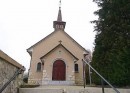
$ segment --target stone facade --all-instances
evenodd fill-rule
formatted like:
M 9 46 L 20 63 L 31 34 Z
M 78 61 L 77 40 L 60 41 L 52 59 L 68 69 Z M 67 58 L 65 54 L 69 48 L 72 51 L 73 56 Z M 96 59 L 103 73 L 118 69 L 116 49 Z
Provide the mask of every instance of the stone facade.
M 0 90 L 4 84 L 8 81 L 9 81 L 10 77 L 11 79 L 15 73 L 19 68 L 20 70 L 20 67 L 16 66 L 14 61 L 13 63 L 14 60 L 12 59 L 1 51 L 0 52 Z M 23 73 L 20 74 L 12 81 L 11 82 L 3 91 L 2 93 L 17 93 L 17 89 L 19 86 L 20 84 L 21 86 L 22 82 Z M 12 61 L 13 62 L 8 62 L 8 61 Z M 14 64 L 11 64 L 12 63 Z

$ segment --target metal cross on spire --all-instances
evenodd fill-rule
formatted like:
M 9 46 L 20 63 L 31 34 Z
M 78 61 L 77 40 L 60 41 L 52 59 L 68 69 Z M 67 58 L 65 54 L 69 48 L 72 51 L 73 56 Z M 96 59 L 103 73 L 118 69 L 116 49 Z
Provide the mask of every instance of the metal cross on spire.
M 61 9 L 61 0 L 59 2 L 59 10 L 58 14 L 57 21 L 62 22 L 62 18 Z

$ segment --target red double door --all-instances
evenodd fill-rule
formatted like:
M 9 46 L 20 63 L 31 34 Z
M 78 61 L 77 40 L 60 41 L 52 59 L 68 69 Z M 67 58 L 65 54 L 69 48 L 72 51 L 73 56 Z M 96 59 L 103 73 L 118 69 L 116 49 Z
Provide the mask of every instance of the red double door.
M 52 76 L 52 80 L 62 81 L 65 80 L 66 74 L 66 67 L 64 61 L 60 60 L 56 60 L 53 65 L 53 69 L 52 73 L 53 71 Z

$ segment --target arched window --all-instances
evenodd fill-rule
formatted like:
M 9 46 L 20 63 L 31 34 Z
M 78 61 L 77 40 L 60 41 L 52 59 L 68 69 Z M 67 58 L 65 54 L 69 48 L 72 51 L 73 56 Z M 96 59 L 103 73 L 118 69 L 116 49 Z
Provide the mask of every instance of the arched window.
M 37 65 L 37 71 L 41 71 L 41 64 L 40 61 Z
M 78 64 L 75 64 L 75 72 L 76 72 L 80 71 L 78 69 Z

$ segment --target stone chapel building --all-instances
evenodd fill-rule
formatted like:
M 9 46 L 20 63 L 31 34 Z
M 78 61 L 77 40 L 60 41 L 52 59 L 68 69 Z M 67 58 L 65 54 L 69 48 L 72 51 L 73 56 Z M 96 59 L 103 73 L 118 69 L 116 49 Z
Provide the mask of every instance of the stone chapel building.
M 82 60 L 84 57 L 84 53 L 90 55 L 90 52 L 86 50 L 79 44 L 70 36 L 64 31 L 66 23 L 67 22 L 62 21 L 62 18 L 61 9 L 59 6 L 57 21 L 54 21 L 53 24 L 54 32 L 53 32 L 35 44 L 29 48 L 27 50 L 31 57 L 29 73 L 29 77 L 28 82 L 42 85 L 83 85 L 83 65 Z

